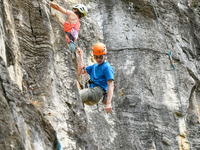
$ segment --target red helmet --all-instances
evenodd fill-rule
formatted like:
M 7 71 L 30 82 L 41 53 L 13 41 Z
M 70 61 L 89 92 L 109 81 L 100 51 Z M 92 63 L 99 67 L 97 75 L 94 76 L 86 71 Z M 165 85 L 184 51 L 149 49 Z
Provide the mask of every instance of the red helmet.
M 102 43 L 96 43 L 93 48 L 93 55 L 103 55 L 107 53 L 107 51 L 106 46 Z

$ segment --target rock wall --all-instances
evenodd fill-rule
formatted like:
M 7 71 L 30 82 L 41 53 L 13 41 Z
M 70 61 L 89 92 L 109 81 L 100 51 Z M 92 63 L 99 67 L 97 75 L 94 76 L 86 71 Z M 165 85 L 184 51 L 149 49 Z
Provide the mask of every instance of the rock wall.
M 99 41 L 106 43 L 108 50 L 108 60 L 114 68 L 115 76 L 115 88 L 112 103 L 113 110 L 111 114 L 107 115 L 103 104 L 83 108 L 78 91 L 77 80 L 81 83 L 85 82 L 83 77 L 77 77 L 77 56 L 70 52 L 66 41 L 64 31 L 58 20 L 63 23 L 67 17 L 49 7 L 49 0 L 0 0 L 0 84 L 0 95 L 1 99 L 0 104 L 0 149 L 55 149 L 58 137 L 64 150 L 98 150 L 102 149 L 139 150 L 172 150 L 176 149 L 185 150 L 190 149 L 189 142 L 193 149 L 200 150 L 200 124 L 200 116 L 198 108 L 200 104 L 200 90 L 199 86 L 200 76 L 200 31 L 200 0 L 162 0 L 158 1 L 138 0 L 87 0 L 75 2 L 85 4 L 88 8 L 89 12 L 86 18 L 81 19 L 81 25 L 78 44 L 84 51 L 84 60 L 86 65 L 92 64 L 92 46 Z M 32 97 L 24 83 L 23 71 L 27 71 L 29 84 L 34 88 Z M 154 2 L 162 28 L 158 24 L 151 2 Z M 168 53 L 171 50 L 176 70 L 171 66 Z M 70 10 L 75 1 L 65 1 L 66 7 Z M 161 30 L 164 31 L 169 50 L 166 46 Z M 57 0 L 59 4 L 65 7 L 63 0 Z

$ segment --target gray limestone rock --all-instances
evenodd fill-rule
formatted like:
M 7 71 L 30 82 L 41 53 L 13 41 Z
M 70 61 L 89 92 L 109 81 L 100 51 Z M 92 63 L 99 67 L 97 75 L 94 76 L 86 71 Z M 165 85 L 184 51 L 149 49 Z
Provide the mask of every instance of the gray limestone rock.
M 58 20 L 63 23 L 67 17 L 49 7 L 49 0 L 0 0 L 0 103 L 0 149 L 39 150 L 46 150 L 55 149 L 58 137 L 64 150 L 174 150 L 178 149 L 183 150 L 192 149 L 196 150 L 200 149 L 200 114 L 199 110 L 200 102 L 200 26 L 200 0 L 149 0 L 93 0 L 79 1 L 87 6 L 89 12 L 86 18 L 81 19 L 81 23 L 78 44 L 84 51 L 84 61 L 87 66 L 93 63 L 92 55 L 92 47 L 97 42 L 102 42 L 107 45 L 108 53 L 107 59 L 114 68 L 115 76 L 115 87 L 112 102 L 112 112 L 108 116 L 105 112 L 105 106 L 100 103 L 92 107 L 88 106 L 83 108 L 78 90 L 77 81 L 84 84 L 84 77 L 77 77 L 77 56 L 70 53 L 65 37 L 64 31 Z M 23 77 L 24 69 L 28 75 L 28 82 L 33 88 L 33 97 L 29 92 Z M 77 2 L 69 0 L 65 2 L 68 9 Z M 168 51 L 171 51 L 175 70 L 172 66 L 169 59 Z M 159 25 L 151 2 L 154 2 L 160 23 Z M 63 1 L 55 1 L 61 5 L 65 7 Z

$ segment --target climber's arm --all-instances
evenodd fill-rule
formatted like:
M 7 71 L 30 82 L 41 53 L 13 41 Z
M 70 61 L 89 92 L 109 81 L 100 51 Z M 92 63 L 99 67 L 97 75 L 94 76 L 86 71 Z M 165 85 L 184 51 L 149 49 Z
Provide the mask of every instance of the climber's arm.
M 73 11 L 69 10 L 66 9 L 62 7 L 55 3 L 51 2 L 50 1 L 50 6 L 55 9 L 68 16 L 73 15 L 74 15 Z
M 78 68 L 78 75 L 85 74 L 87 74 L 83 61 L 83 52 L 78 46 L 77 51 L 78 56 L 79 54 Z
M 106 106 L 105 110 L 107 114 L 111 112 L 112 108 L 111 106 L 111 102 L 113 94 L 114 88 L 114 82 L 112 79 L 107 81 L 108 86 L 107 93 L 107 99 Z

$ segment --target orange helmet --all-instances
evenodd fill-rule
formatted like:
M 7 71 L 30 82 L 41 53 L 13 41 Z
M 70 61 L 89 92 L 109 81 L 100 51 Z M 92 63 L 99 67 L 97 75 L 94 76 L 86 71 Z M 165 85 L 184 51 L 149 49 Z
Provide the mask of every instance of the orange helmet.
M 106 54 L 107 50 L 105 45 L 102 43 L 96 43 L 93 48 L 93 55 L 102 55 Z

